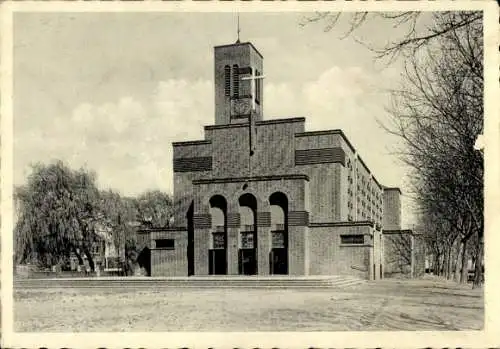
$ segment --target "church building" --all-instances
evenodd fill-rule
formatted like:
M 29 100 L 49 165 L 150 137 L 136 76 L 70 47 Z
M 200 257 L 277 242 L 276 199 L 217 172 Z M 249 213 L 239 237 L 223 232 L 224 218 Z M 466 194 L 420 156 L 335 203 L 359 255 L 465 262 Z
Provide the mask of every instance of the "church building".
M 145 229 L 138 232 L 139 240 L 148 250 L 148 275 L 155 276 L 225 275 L 349 275 L 367 279 L 380 279 L 384 274 L 384 245 L 383 230 L 396 231 L 401 230 L 401 190 L 380 184 L 342 131 L 338 129 L 311 132 L 305 129 L 305 118 L 264 119 L 263 74 L 263 56 L 250 42 L 238 43 L 214 47 L 215 124 L 204 127 L 204 140 L 173 142 L 174 200 L 175 210 L 174 227 Z

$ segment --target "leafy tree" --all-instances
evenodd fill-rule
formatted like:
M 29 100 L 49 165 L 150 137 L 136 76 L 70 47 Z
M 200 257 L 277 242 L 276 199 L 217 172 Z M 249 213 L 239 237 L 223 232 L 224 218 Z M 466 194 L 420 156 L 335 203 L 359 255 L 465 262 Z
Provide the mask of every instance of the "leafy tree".
M 142 194 L 137 198 L 138 214 L 138 219 L 142 224 L 155 226 L 156 227 L 170 227 L 173 215 L 173 205 L 171 196 L 168 194 L 155 189 Z
M 36 262 L 46 267 L 61 262 L 69 257 L 71 252 L 75 254 L 83 265 L 83 255 L 87 258 L 92 269 L 94 266 L 91 253 L 92 245 L 97 241 L 98 237 L 95 232 L 95 222 L 94 218 L 97 211 L 96 205 L 99 193 L 95 184 L 95 174 L 83 169 L 73 171 L 58 161 L 48 165 L 38 164 L 34 165 L 26 185 L 16 188 L 15 199 L 18 210 L 18 220 L 15 227 L 15 249 L 17 262 Z
M 170 196 L 159 191 L 148 191 L 137 198 L 129 197 L 122 197 L 118 192 L 111 190 L 98 191 L 95 173 L 82 169 L 75 171 L 70 169 L 60 161 L 48 165 L 42 164 L 35 164 L 25 186 L 16 188 L 15 195 L 16 210 L 19 214 L 15 229 L 15 248 L 16 262 L 21 263 L 31 262 L 46 267 L 66 261 L 72 253 L 76 255 L 81 265 L 86 257 L 92 270 L 96 268 L 91 251 L 94 244 L 103 238 L 101 233 L 105 232 L 110 235 L 118 252 L 119 259 L 127 273 L 132 271 L 139 253 L 136 238 L 136 223 L 147 224 L 164 227 L 169 225 L 173 210 Z

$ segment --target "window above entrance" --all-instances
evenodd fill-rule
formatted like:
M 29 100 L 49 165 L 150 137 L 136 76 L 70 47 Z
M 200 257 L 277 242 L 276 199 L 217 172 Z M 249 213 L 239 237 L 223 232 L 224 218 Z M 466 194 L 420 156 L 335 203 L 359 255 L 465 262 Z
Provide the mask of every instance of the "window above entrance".
M 241 233 L 241 248 L 244 249 L 249 249 L 254 248 L 254 236 L 253 232 L 245 232 Z
M 216 232 L 212 234 L 213 247 L 211 248 L 216 249 L 224 249 L 225 247 L 225 237 L 224 233 L 218 232 Z
M 272 248 L 285 248 L 285 235 L 283 231 L 273 231 L 272 233 L 271 231 L 272 244 Z

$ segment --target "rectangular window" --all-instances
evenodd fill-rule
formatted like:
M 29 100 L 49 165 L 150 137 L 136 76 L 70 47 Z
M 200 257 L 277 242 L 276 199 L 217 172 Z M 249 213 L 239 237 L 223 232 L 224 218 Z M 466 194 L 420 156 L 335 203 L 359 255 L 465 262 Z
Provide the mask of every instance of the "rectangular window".
M 155 243 L 156 248 L 167 249 L 175 249 L 174 239 L 157 239 L 156 238 Z
M 341 235 L 341 244 L 364 244 L 364 235 Z
M 254 234 L 249 232 L 243 232 L 245 233 L 241 233 L 241 248 L 244 249 L 249 249 L 254 248 Z
M 272 248 L 284 248 L 285 246 L 285 236 L 284 232 L 278 231 L 273 231 L 275 232 L 271 232 L 272 244 Z
M 225 237 L 224 233 L 223 233 L 217 232 L 219 233 L 213 233 L 213 249 L 224 249 L 225 247 Z

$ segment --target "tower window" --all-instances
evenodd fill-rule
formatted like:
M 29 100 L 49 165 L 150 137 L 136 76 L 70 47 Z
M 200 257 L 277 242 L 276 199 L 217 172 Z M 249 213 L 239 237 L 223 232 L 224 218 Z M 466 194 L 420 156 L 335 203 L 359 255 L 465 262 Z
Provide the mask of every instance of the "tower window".
M 239 98 L 239 84 L 240 80 L 239 73 L 239 69 L 238 65 L 233 65 L 233 97 Z
M 230 96 L 231 82 L 231 78 L 230 73 L 231 75 L 231 69 L 229 65 L 226 65 L 224 68 L 224 76 L 225 86 L 224 84 L 225 92 L 225 96 Z

